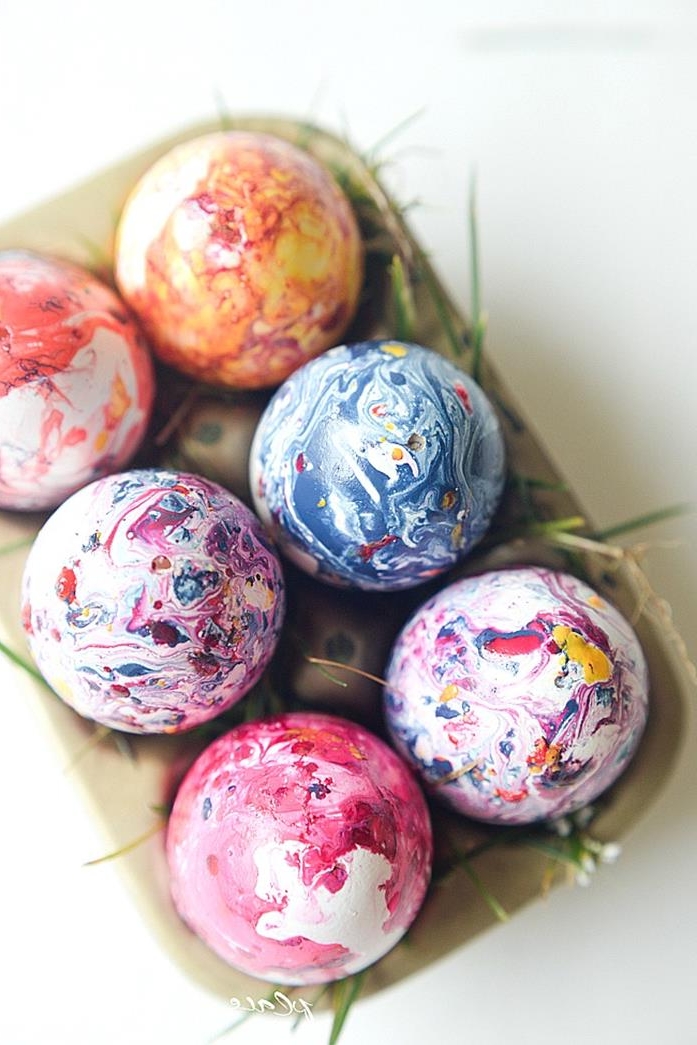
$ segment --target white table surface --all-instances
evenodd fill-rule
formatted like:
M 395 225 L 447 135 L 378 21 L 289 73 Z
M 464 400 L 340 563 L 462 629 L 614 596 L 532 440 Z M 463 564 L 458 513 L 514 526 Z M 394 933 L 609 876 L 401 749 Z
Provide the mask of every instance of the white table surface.
M 410 220 L 447 285 L 466 308 L 468 282 L 466 196 L 470 172 L 477 169 L 484 297 L 490 316 L 489 348 L 593 520 L 602 527 L 679 501 L 697 500 L 697 13 L 686 2 L 475 2 L 224 2 L 16 3 L 0 0 L 0 221 L 188 122 L 214 115 L 218 94 L 232 111 L 308 116 L 367 148 L 406 117 L 419 113 L 386 148 L 388 181 L 401 200 L 419 200 Z M 697 985 L 693 956 L 697 919 L 695 802 L 697 779 L 694 715 L 671 780 L 625 842 L 620 862 L 599 872 L 589 889 L 562 889 L 412 979 L 357 1005 L 344 1032 L 346 1044 L 464 1040 L 497 1045 L 551 1041 L 624 1045 L 697 1041 Z M 231 1008 L 189 982 L 155 942 L 132 905 L 115 864 L 83 869 L 83 862 L 103 852 L 103 841 L 51 742 L 13 692 L 13 671 L 0 662 L 3 709 L 3 807 L 0 1040 L 11 1045 L 202 1045 L 233 1020 Z M 641 533 L 653 546 L 645 560 L 654 586 L 669 602 L 694 660 L 697 559 L 694 516 Z M 288 1019 L 255 1015 L 229 1041 L 324 1043 L 329 1021 L 321 1015 L 291 1036 Z

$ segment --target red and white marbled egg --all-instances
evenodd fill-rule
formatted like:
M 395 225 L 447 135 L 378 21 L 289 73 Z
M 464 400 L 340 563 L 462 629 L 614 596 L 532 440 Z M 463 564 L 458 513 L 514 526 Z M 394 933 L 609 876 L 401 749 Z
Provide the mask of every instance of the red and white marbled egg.
M 80 487 L 125 465 L 136 451 L 146 431 L 155 391 L 150 356 L 135 323 L 116 294 L 87 271 L 69 262 L 24 251 L 4 251 L 0 253 L 0 508 L 32 510 L 52 508 Z

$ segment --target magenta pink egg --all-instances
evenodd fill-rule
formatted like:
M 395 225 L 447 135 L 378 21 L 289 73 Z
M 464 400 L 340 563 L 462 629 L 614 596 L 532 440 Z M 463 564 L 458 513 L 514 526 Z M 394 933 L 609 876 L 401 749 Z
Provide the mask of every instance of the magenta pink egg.
M 409 769 L 383 741 L 357 724 L 333 716 L 314 713 L 290 713 L 241 725 L 213 742 L 194 763 L 179 790 L 169 822 L 167 845 L 173 900 L 182 918 L 221 957 L 245 973 L 274 982 L 303 985 L 331 981 L 359 971 L 379 959 L 399 941 L 417 914 L 426 893 L 432 861 L 432 835 L 426 802 Z

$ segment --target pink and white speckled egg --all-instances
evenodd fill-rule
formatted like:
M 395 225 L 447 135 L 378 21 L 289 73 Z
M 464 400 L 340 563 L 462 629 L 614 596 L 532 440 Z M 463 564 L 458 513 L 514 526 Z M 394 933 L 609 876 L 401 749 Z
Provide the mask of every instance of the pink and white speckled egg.
M 23 621 L 37 666 L 54 690 L 79 713 L 116 729 L 139 733 L 177 732 L 195 727 L 227 709 L 249 691 L 269 662 L 279 636 L 284 610 L 284 585 L 279 561 L 259 521 L 241 501 L 219 485 L 191 474 L 154 470 L 135 470 L 104 478 L 76 492 L 51 516 L 37 536 L 26 565 L 23 586 Z
M 136 451 L 148 424 L 154 392 L 152 365 L 140 333 L 117 295 L 84 269 L 67 262 L 22 251 L 2 251 L 0 255 L 0 507 L 11 509 L 43 509 L 53 507 L 76 489 L 102 475 L 122 468 Z
M 622 773 L 635 751 L 647 720 L 648 672 L 637 637 L 623 616 L 584 582 L 567 574 L 535 566 L 489 572 L 452 583 L 425 603 L 406 624 L 394 646 L 386 673 L 385 710 L 389 730 L 399 750 L 411 761 L 434 794 L 461 813 L 483 821 L 518 824 L 560 817 L 594 800 Z
M 194 763 L 178 792 L 169 822 L 167 845 L 172 894 L 177 910 L 190 927 L 226 961 L 248 974 L 274 982 L 299 985 L 326 982 L 354 973 L 379 959 L 398 942 L 416 916 L 426 893 L 432 858 L 432 834 L 425 800 L 409 769 L 384 742 L 357 724 L 327 714 L 296 712 L 243 724 L 212 743 Z

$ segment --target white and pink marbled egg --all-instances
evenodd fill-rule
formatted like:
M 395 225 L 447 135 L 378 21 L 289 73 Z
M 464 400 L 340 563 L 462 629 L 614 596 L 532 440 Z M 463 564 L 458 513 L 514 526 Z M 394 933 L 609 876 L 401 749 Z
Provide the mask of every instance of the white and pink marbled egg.
M 434 794 L 462 814 L 485 821 L 518 824 L 562 816 L 594 800 L 622 774 L 637 746 L 647 719 L 648 672 L 637 637 L 623 615 L 585 583 L 568 574 L 535 566 L 489 572 L 452 583 L 425 603 L 406 624 L 394 646 L 386 674 L 385 709 L 389 730 L 399 750 L 409 759 Z
M 284 617 L 285 592 L 280 562 L 258 519 L 242 502 L 216 483 L 188 473 L 145 468 L 109 476 L 87 486 L 68 498 L 43 525 L 30 552 L 24 573 L 22 615 L 31 650 L 44 677 L 65 702 L 81 714 L 113 728 L 138 733 L 172 733 L 190 729 L 212 719 L 242 698 L 256 684 L 274 652 Z
M 181 916 L 196 933 L 227 962 L 252 976 L 287 984 L 311 984 L 335 980 L 358 971 L 379 959 L 399 941 L 414 919 L 425 896 L 432 860 L 431 827 L 425 800 L 409 769 L 384 742 L 357 724 L 328 714 L 297 712 L 243 724 L 213 742 L 196 761 L 180 787 L 169 822 L 167 845 L 173 900 Z

